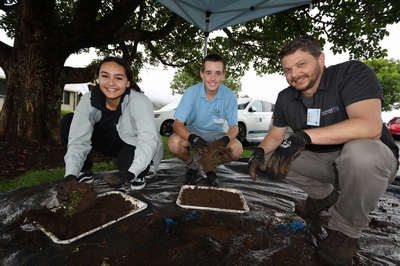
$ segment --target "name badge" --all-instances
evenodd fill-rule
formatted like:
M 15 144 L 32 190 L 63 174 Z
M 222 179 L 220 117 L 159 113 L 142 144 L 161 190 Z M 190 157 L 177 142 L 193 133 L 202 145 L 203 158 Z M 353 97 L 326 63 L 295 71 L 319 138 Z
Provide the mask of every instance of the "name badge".
M 223 124 L 224 123 L 224 119 L 222 118 L 215 118 L 214 120 L 213 118 L 214 124 Z
M 321 110 L 319 109 L 314 109 L 310 108 L 308 109 L 307 118 L 307 125 L 314 126 L 319 126 L 320 124 L 320 116 Z

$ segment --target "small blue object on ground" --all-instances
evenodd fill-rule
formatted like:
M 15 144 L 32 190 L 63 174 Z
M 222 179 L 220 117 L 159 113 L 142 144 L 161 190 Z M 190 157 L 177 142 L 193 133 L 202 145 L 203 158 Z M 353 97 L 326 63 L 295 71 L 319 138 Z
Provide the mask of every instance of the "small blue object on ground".
M 288 236 L 294 233 L 300 229 L 304 228 L 304 224 L 300 222 L 291 222 L 293 223 L 283 224 L 278 224 L 276 227 L 276 229 L 280 231 L 284 236 Z
M 196 211 L 194 209 L 193 211 L 184 217 L 183 217 L 179 220 L 185 222 L 193 220 L 198 218 L 198 215 Z

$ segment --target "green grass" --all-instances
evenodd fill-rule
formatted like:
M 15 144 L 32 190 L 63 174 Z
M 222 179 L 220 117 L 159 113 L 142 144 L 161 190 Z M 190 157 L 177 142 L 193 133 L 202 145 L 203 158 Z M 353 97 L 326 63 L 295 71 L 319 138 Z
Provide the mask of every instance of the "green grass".
M 66 110 L 61 110 L 61 117 L 65 115 L 66 114 L 71 113 L 74 111 Z
M 9 179 L 5 180 L 0 177 L 0 192 L 5 192 L 22 188 L 30 187 L 39 185 L 44 183 L 53 182 L 61 180 L 64 176 L 65 168 L 56 168 L 58 169 L 40 170 L 31 172 L 22 176 L 20 176 L 10 180 Z M 114 161 L 107 163 L 98 163 L 94 165 L 92 170 L 94 173 L 115 170 L 116 166 Z M 167 145 L 168 137 L 162 137 L 164 145 L 164 155 L 163 159 L 170 159 L 175 157 L 169 150 Z M 241 157 L 246 158 L 251 157 L 252 151 L 248 150 L 244 150 Z

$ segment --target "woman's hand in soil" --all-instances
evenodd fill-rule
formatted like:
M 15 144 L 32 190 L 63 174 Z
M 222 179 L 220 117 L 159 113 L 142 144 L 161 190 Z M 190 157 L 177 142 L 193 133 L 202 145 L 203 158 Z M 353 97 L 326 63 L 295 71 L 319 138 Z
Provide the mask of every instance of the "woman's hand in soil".
M 68 200 L 69 196 L 70 195 L 72 191 L 68 188 L 71 187 L 67 184 L 74 182 L 78 182 L 77 179 L 77 177 L 73 175 L 68 175 L 61 181 L 57 187 L 57 196 L 56 196 L 60 204 Z
M 104 178 L 109 185 L 111 187 L 115 188 L 119 188 L 124 184 L 134 179 L 136 175 L 128 171 L 119 171 L 121 172 L 116 172 L 105 175 Z
M 198 155 L 202 155 L 204 153 L 208 151 L 208 144 L 204 139 L 199 136 L 194 134 L 190 134 L 188 138 L 188 140 L 190 143 L 194 152 Z

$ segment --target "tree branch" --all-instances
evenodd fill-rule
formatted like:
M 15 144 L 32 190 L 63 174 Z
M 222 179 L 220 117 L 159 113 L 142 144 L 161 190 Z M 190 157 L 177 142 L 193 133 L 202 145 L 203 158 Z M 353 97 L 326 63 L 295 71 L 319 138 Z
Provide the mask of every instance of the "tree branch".
M 150 41 L 146 43 L 149 49 L 153 54 L 163 65 L 173 67 L 183 67 L 194 62 L 197 62 L 197 59 L 191 60 L 186 62 L 182 64 L 172 64 L 167 62 L 157 50 L 151 43 Z
M 82 68 L 64 67 L 63 70 L 62 76 L 62 80 L 64 84 L 75 83 L 84 83 L 93 81 L 97 76 L 97 69 L 99 64 L 94 64 L 92 65 L 91 65 L 86 68 Z
M 177 26 L 184 22 L 184 21 L 181 17 L 174 13 L 173 12 L 167 23 L 163 27 L 158 30 L 149 32 L 151 31 L 132 29 L 119 31 L 114 37 L 119 41 L 129 40 L 142 41 L 146 41 L 157 40 L 162 39 L 169 35 L 172 31 L 176 29 Z
M 0 10 L 2 10 L 7 13 L 7 12 L 11 12 L 19 8 L 20 7 L 20 3 L 18 2 L 14 4 L 8 5 L 6 5 L 6 0 L 2 0 L 0 4 Z

